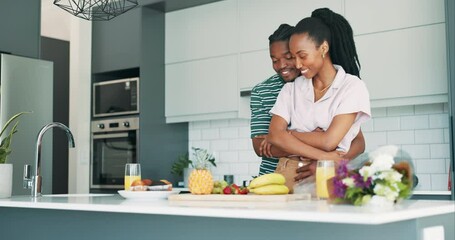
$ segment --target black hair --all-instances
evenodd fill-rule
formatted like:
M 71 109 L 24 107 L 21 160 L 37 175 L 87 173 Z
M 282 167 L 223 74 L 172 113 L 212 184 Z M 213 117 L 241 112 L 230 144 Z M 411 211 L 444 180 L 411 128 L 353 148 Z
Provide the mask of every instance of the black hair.
M 270 45 L 275 42 L 280 41 L 289 41 L 290 37 L 293 32 L 294 27 L 287 24 L 282 24 L 277 28 L 279 29 L 275 30 L 273 34 L 269 36 L 268 41 L 269 39 L 269 45 Z
M 313 11 L 311 17 L 302 19 L 294 28 L 294 34 L 307 33 L 310 38 L 315 41 L 318 47 L 325 41 L 327 41 L 329 45 L 329 53 L 333 63 L 342 66 L 347 73 L 360 77 L 360 64 L 355 45 L 352 28 L 346 19 L 342 16 L 334 12 L 327 8 L 321 8 Z

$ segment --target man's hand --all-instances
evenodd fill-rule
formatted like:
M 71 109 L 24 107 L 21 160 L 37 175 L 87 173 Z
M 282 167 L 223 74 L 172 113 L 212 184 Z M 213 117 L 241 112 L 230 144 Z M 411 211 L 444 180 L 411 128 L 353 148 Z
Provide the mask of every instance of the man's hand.
M 267 135 L 262 135 L 257 137 L 262 138 L 264 138 L 263 139 L 260 146 L 259 150 L 261 154 L 261 156 L 265 156 L 270 158 L 273 157 L 271 150 L 272 144 L 267 141 Z
M 305 179 L 315 174 L 316 173 L 317 161 L 311 161 L 310 163 L 304 166 L 297 168 L 296 172 L 297 174 L 297 176 L 293 179 L 297 182 Z

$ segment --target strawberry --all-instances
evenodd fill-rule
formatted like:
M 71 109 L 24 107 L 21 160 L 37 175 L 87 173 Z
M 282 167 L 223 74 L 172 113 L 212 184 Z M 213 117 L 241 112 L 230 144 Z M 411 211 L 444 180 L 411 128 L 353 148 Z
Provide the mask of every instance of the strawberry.
M 239 186 L 238 186 L 235 184 L 231 184 L 231 189 L 232 187 L 233 194 L 239 194 L 240 190 Z
M 223 194 L 232 194 L 232 190 L 230 186 L 226 186 L 223 190 Z
M 243 188 L 240 188 L 239 194 L 246 195 L 244 194 L 248 194 L 249 191 L 248 190 L 246 187 L 241 187 Z

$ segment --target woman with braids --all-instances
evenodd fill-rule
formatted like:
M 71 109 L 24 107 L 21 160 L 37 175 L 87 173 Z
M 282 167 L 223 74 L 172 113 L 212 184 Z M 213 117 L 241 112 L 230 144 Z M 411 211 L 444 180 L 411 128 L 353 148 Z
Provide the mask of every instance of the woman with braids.
M 274 106 L 270 111 L 273 115 L 269 129 L 268 142 L 286 152 L 311 159 L 318 160 L 324 157 L 318 153 L 318 148 L 328 152 L 335 150 L 345 153 L 350 149 L 351 142 L 359 132 L 361 124 L 370 119 L 370 105 L 368 91 L 364 83 L 359 77 L 359 70 L 360 66 L 353 37 L 353 32 L 347 20 L 342 16 L 326 8 L 314 10 L 310 18 L 302 19 L 295 27 L 289 42 L 290 51 L 295 60 L 296 68 L 300 70 L 301 75 L 293 82 L 285 84 L 280 93 Z M 333 156 L 332 160 L 341 160 L 341 156 Z
M 292 154 L 284 152 L 268 143 L 267 137 L 270 121 L 272 117 L 269 112 L 274 105 L 280 91 L 286 82 L 291 82 L 300 75 L 300 71 L 295 68 L 295 64 L 289 50 L 289 40 L 293 31 L 294 27 L 287 24 L 281 24 L 269 37 L 269 50 L 272 66 L 276 74 L 255 86 L 252 91 L 250 104 L 251 116 L 251 136 L 254 150 L 258 156 L 262 157 L 262 161 L 260 165 L 259 175 L 275 172 L 279 157 L 286 157 Z M 358 136 L 353 140 L 351 149 L 344 157 L 350 159 L 358 155 L 364 151 L 365 144 L 363 136 L 360 132 Z M 314 174 L 310 172 L 310 168 L 316 169 L 315 166 L 305 166 L 300 169 L 299 175 L 295 174 L 294 180 L 301 180 Z M 326 154 L 326 158 L 330 157 L 329 153 L 320 150 L 319 156 Z

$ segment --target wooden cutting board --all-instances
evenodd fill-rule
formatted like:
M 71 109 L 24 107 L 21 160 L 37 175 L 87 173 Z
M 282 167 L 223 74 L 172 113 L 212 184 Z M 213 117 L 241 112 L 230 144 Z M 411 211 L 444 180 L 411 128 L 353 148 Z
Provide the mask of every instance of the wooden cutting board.
M 274 195 L 258 195 L 254 194 L 240 195 L 234 195 L 236 194 L 230 195 L 217 194 L 201 195 L 195 195 L 188 193 L 183 194 L 168 195 L 168 200 L 173 201 L 234 201 L 267 202 L 281 202 L 301 200 L 311 200 L 311 194 L 296 194 Z

